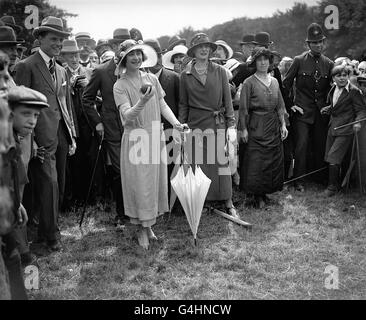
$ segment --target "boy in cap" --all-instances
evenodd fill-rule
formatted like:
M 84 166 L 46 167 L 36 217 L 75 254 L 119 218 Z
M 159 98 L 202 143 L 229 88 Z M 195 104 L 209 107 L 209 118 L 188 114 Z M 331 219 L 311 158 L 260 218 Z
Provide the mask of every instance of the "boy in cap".
M 46 97 L 34 90 L 22 86 L 10 88 L 8 95 L 8 101 L 11 112 L 9 122 L 10 125 L 13 129 L 13 138 L 12 142 L 8 147 L 2 158 L 3 162 L 2 173 L 0 181 L 1 185 L 9 188 L 10 193 L 13 205 L 13 213 L 11 221 L 12 225 L 11 231 L 4 236 L 3 239 L 5 246 L 3 250 L 3 256 L 9 275 L 10 288 L 12 299 L 27 299 L 22 273 L 21 264 L 22 257 L 25 263 L 30 263 L 32 259 L 29 249 L 26 233 L 26 224 L 28 219 L 26 211 L 21 203 L 24 187 L 27 182 L 27 166 L 30 159 L 31 139 L 25 140 L 32 132 L 36 124 L 41 109 L 48 106 Z

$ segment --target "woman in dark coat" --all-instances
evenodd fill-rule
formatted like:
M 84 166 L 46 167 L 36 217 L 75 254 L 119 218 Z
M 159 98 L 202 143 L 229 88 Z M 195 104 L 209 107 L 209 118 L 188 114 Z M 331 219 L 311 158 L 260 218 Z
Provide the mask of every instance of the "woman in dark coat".
M 273 58 L 271 52 L 267 49 L 260 47 L 253 52 L 252 65 L 256 70 L 255 74 L 251 76 L 244 81 L 240 99 L 239 116 L 240 127 L 242 130 L 240 134 L 240 138 L 242 142 L 247 143 L 243 166 L 240 173 L 241 189 L 254 201 L 254 205 L 260 208 L 270 199 L 265 195 L 271 193 L 281 190 L 283 186 L 284 175 L 283 160 L 283 147 L 282 140 L 286 139 L 288 133 L 286 127 L 284 116 L 286 112 L 285 106 L 277 80 L 268 74 L 268 70 Z
M 210 54 L 216 50 L 217 45 L 209 41 L 208 36 L 203 33 L 198 33 L 193 38 L 187 55 L 193 58 L 181 75 L 180 86 L 179 120 L 186 122 L 193 132 L 188 138 L 187 148 L 192 163 L 199 164 L 202 170 L 212 181 L 206 200 L 211 201 L 225 201 L 226 212 L 234 216 L 238 216 L 232 202 L 232 182 L 228 159 L 224 151 L 226 139 L 234 142 L 236 138 L 235 120 L 228 78 L 225 68 L 209 60 Z

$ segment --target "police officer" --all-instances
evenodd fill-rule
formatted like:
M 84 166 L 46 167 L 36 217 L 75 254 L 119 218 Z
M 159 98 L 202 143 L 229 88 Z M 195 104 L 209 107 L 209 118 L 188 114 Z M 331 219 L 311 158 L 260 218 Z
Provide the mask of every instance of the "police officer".
M 312 158 L 314 169 L 318 169 L 324 166 L 324 156 L 327 133 L 328 117 L 320 114 L 320 110 L 326 105 L 326 100 L 331 84 L 331 71 L 334 65 L 332 61 L 322 54 L 326 38 L 320 25 L 316 23 L 311 23 L 307 30 L 307 42 L 309 50 L 295 58 L 283 81 L 283 85 L 288 92 L 292 90 L 295 78 L 295 95 L 294 104 L 291 109 L 293 114 L 293 121 L 295 148 L 295 161 L 294 176 L 298 177 L 306 173 L 308 169 L 308 147 L 312 146 L 313 150 Z M 296 190 L 303 192 L 305 190 L 300 180 L 295 185 Z

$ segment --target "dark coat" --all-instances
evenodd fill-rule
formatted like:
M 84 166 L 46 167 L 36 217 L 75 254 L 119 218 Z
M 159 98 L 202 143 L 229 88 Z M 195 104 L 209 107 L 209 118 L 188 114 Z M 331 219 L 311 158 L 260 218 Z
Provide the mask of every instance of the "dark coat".
M 289 96 L 289 92 L 293 89 L 294 80 L 296 79 L 295 88 L 296 91 L 294 104 L 302 108 L 304 112 L 303 116 L 297 112 L 293 116 L 298 120 L 310 124 L 314 123 L 316 116 L 316 112 L 320 113 L 320 109 L 325 107 L 327 95 L 330 89 L 332 80 L 331 73 L 334 64 L 330 59 L 323 55 L 315 57 L 308 51 L 294 58 L 294 60 L 283 81 L 283 84 L 287 92 L 284 96 Z
M 117 108 L 115 104 L 113 92 L 113 86 L 117 79 L 115 72 L 116 66 L 113 59 L 103 64 L 94 69 L 92 73 L 91 78 L 87 86 L 84 90 L 82 101 L 90 123 L 95 130 L 96 124 L 103 123 L 105 135 L 105 139 L 109 141 L 120 142 L 123 132 L 123 128 Z M 96 111 L 95 102 L 99 89 L 103 100 L 100 114 Z
M 366 117 L 366 105 L 364 101 L 361 93 L 359 89 L 353 85 L 349 83 L 349 91 L 344 88 L 336 104 L 333 107 L 333 97 L 336 85 L 332 87 L 327 98 L 328 105 L 331 105 L 331 115 L 329 125 L 330 130 L 328 134 L 335 136 L 349 135 L 353 134 L 353 130 L 352 126 L 345 127 L 338 130 L 333 129 L 337 127 Z
M 159 81 L 166 95 L 165 95 L 164 99 L 177 118 L 178 118 L 179 96 L 179 76 L 176 72 L 169 70 L 165 68 L 162 68 L 162 71 L 159 77 Z M 164 128 L 170 128 L 173 126 L 162 116 L 162 120 L 164 124 Z
M 35 128 L 35 140 L 38 145 L 48 147 L 57 144 L 57 137 L 59 121 L 62 117 L 66 125 L 68 135 L 67 138 L 70 145 L 72 138 L 76 136 L 71 107 L 69 88 L 65 69 L 56 63 L 55 66 L 57 82 L 57 86 L 55 89 L 51 75 L 41 55 L 37 52 L 24 60 L 19 62 L 16 67 L 16 76 L 15 81 L 17 85 L 23 85 L 43 93 L 46 97 L 50 107 L 42 109 Z

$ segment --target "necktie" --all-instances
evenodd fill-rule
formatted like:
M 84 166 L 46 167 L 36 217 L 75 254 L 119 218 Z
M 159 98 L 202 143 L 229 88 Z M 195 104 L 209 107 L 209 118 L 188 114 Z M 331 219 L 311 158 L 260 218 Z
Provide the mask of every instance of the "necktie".
M 56 84 L 55 68 L 55 64 L 52 58 L 49 62 L 49 70 L 53 80 L 54 84 Z

